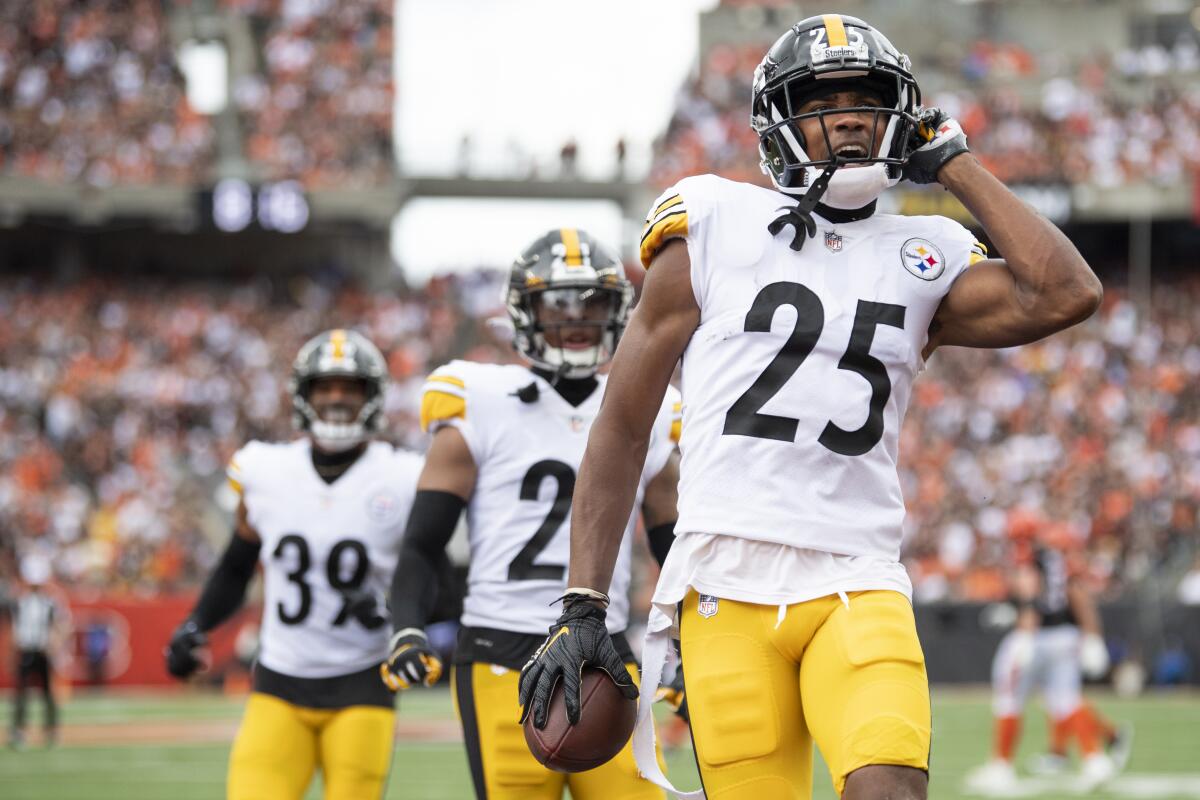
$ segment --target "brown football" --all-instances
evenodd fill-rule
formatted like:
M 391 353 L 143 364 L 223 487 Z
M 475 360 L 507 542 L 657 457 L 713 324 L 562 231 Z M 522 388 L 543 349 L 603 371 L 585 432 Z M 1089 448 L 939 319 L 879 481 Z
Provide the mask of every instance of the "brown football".
M 580 696 L 581 708 L 580 721 L 572 727 L 567 719 L 562 681 L 555 686 L 548 711 L 545 728 L 540 730 L 534 727 L 532 715 L 524 722 L 524 734 L 530 750 L 540 763 L 555 771 L 573 773 L 593 769 L 609 761 L 625 746 L 633 732 L 637 714 L 637 700 L 624 697 L 606 671 L 586 667 L 582 673 Z

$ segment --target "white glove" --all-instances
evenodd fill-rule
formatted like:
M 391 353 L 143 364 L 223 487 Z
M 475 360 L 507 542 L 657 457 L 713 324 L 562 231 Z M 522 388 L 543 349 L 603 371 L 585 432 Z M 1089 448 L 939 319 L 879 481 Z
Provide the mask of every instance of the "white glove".
M 1100 678 L 1108 671 L 1110 664 L 1109 654 L 1103 638 L 1099 634 L 1090 633 L 1083 636 L 1080 649 L 1080 665 L 1084 676 L 1090 679 Z

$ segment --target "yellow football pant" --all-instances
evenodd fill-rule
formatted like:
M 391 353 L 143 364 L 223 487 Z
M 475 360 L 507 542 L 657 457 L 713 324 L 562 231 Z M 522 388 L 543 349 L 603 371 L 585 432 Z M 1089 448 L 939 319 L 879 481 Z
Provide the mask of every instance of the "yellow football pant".
M 593 770 L 571 774 L 558 773 L 541 765 L 529 751 L 519 719 L 521 709 L 517 700 L 519 672 L 495 665 L 476 663 L 467 666 L 455 666 L 452 675 L 456 710 L 462 724 L 472 777 L 479 800 L 560 800 L 566 786 L 574 800 L 662 800 L 664 793 L 640 777 L 634 759 L 631 742 L 611 761 Z M 639 679 L 636 663 L 626 664 L 636 683 Z
M 296 706 L 271 695 L 252 692 L 247 703 L 245 714 L 231 752 L 227 786 L 227 800 L 301 800 L 318 765 L 322 768 L 325 800 L 361 800 L 383 797 L 393 750 L 395 715 L 394 710 L 373 706 L 355 706 L 339 709 L 315 709 Z
M 710 800 L 809 800 L 812 790 L 812 745 L 815 740 L 828 765 L 839 796 L 850 773 L 866 765 L 903 765 L 928 770 L 931 722 L 928 681 L 911 605 L 902 594 L 891 591 L 850 592 L 847 606 L 836 594 L 781 608 L 719 599 L 715 613 L 705 618 L 698 613 L 698 595 L 692 590 L 685 599 L 680 622 L 681 645 L 692 730 L 703 786 Z

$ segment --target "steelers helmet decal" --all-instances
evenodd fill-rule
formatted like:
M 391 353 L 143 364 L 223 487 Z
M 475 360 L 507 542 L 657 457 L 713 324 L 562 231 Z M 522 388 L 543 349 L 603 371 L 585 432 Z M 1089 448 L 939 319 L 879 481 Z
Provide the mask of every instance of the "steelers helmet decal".
M 773 44 L 754 74 L 750 125 L 758 136 L 761 168 L 780 192 L 802 195 L 818 176 L 839 157 L 844 164 L 859 166 L 854 170 L 838 169 L 832 177 L 828 194 L 836 207 L 839 193 L 860 199 L 863 189 L 839 192 L 839 183 L 877 185 L 877 193 L 899 181 L 908 152 L 909 134 L 916 124 L 915 112 L 921 100 L 908 57 L 898 51 L 882 33 L 857 17 L 827 13 L 797 22 Z M 881 142 L 875 152 L 862 152 L 860 148 L 847 148 L 845 153 L 833 153 L 824 117 L 834 111 L 829 108 L 802 114 L 801 107 L 816 94 L 833 90 L 865 88 L 878 95 L 881 103 L 863 107 L 860 111 L 872 113 L 872 136 Z M 798 122 L 808 119 L 819 119 L 828 155 L 820 160 L 812 158 Z
M 359 444 L 383 428 L 382 408 L 388 372 L 387 363 L 377 347 L 362 334 L 346 329 L 333 329 L 314 336 L 302 346 L 294 361 L 288 387 L 293 407 L 293 424 L 297 429 L 308 433 L 322 449 L 330 451 L 346 450 Z M 340 377 L 362 380 L 366 387 L 366 402 L 353 420 L 322 420 L 310 402 L 312 386 L 318 379 Z
M 504 301 L 514 330 L 513 347 L 533 364 L 568 378 L 588 377 L 611 359 L 626 325 L 634 292 L 619 258 L 585 231 L 573 227 L 550 230 L 525 248 L 513 263 L 504 293 Z

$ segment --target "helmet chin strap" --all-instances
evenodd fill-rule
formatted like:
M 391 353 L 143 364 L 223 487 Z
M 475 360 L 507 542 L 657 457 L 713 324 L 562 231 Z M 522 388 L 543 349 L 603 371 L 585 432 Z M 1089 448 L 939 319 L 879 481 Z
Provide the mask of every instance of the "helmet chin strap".
M 817 226 L 812 214 L 828 187 L 831 179 L 836 171 L 844 162 L 842 158 L 835 155 L 832 163 L 825 168 L 796 206 L 777 209 L 785 213 L 768 224 L 768 231 L 773 236 L 778 235 L 786 225 L 791 225 L 795 231 L 789 247 L 795 251 L 800 252 L 808 238 L 815 237 Z

